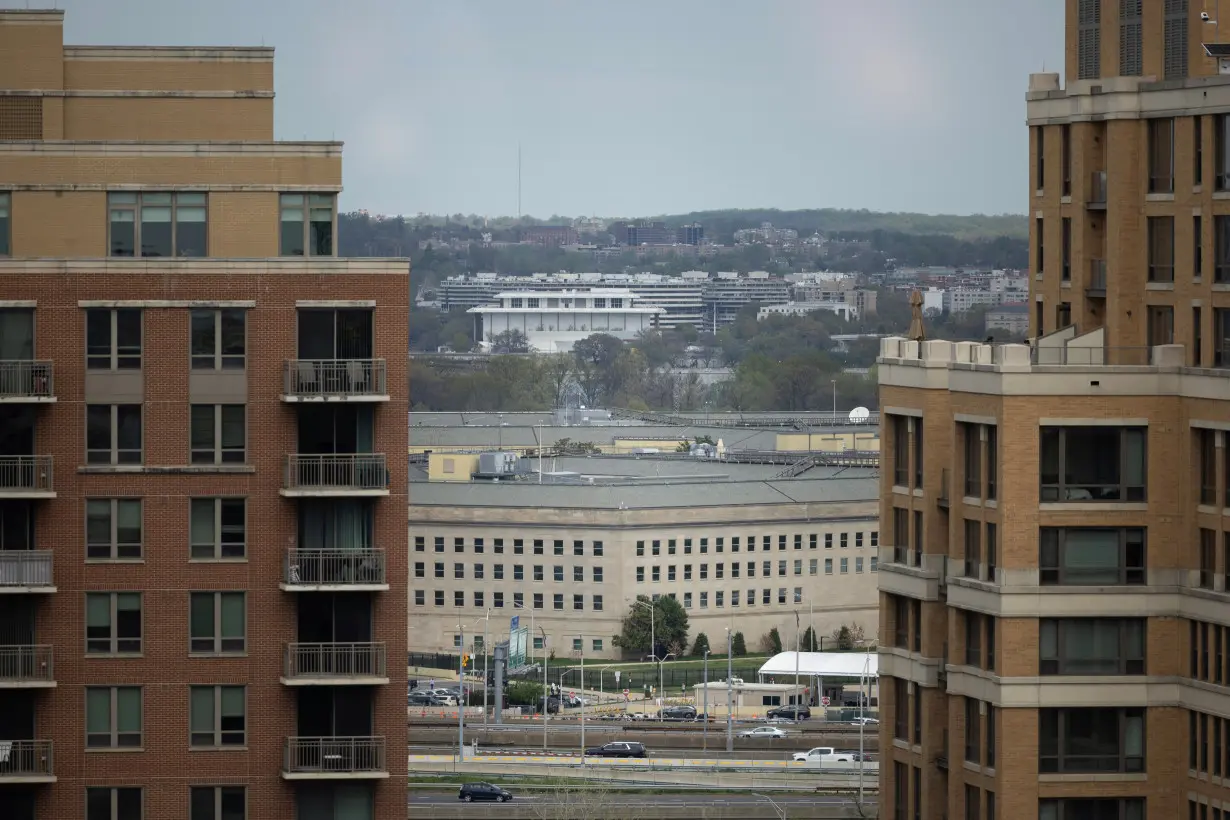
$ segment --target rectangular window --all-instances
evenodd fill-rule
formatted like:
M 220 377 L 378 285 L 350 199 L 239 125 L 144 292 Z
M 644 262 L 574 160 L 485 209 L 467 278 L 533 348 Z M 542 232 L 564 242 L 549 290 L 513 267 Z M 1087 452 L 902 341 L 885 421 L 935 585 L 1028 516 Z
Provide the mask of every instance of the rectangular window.
M 246 650 L 246 594 L 242 592 L 190 592 L 190 653 L 217 654 L 242 653 Z
M 895 486 L 909 487 L 909 417 L 894 415 L 890 417 L 893 439 L 893 482 Z
M 564 541 L 557 539 L 553 543 L 553 554 L 561 557 L 564 553 Z
M 219 310 L 192 310 L 190 316 L 190 362 L 192 370 L 236 370 L 245 368 L 246 338 L 246 311 L 242 309 L 223 309 Z
M 1098 501 L 1142 502 L 1146 500 L 1147 454 L 1147 427 L 1043 427 L 1041 431 L 1040 498 L 1041 502 Z
M 87 787 L 86 792 L 86 807 L 85 820 L 143 820 L 143 790 L 139 787 Z M 190 820 L 212 820 L 213 815 L 198 815 L 194 813 Z M 235 820 L 244 820 L 244 815 L 234 815 Z M 217 820 L 231 820 L 231 816 L 223 816 Z
M 639 583 L 643 583 L 645 579 L 645 574 L 643 565 L 636 567 L 636 581 Z
M 909 736 L 908 732 L 909 722 L 908 714 L 909 710 L 908 683 L 904 678 L 894 678 L 894 708 L 895 712 L 894 729 L 894 737 L 903 740 L 908 740 Z
M 1078 24 L 1077 41 L 1077 79 L 1084 80 L 1101 78 L 1101 55 L 1100 51 L 1101 39 L 1101 0 L 1078 0 L 1077 19 Z
M 0 256 L 9 256 L 11 253 L 11 194 L 6 191 L 0 194 Z
M 983 616 L 979 613 L 968 611 L 963 611 L 963 620 L 966 656 L 965 665 L 981 668 L 983 665 L 982 644 Z
M 1199 546 L 1199 574 L 1198 581 L 1201 588 L 1212 590 L 1214 586 L 1214 577 L 1216 569 L 1216 540 L 1217 534 L 1214 530 L 1202 528 L 1198 531 L 1200 537 Z
M 1188 77 L 1188 48 L 1189 8 L 1188 0 L 1164 0 L 1163 54 L 1164 80 L 1184 79 Z
M 965 785 L 965 820 L 981 820 L 980 807 L 980 791 L 977 786 Z
M 87 499 L 86 504 L 86 558 L 92 560 L 121 560 L 140 559 L 142 555 L 142 502 L 138 499 Z
M 1071 281 L 1071 218 L 1064 216 L 1061 220 L 1061 281 Z
M 1203 116 L 1199 115 L 1193 117 L 1193 186 L 1198 187 L 1202 186 L 1203 176 Z
M 830 575 L 833 574 L 833 559 L 827 557 L 824 561 L 824 570 L 826 575 Z
M 86 748 L 139 748 L 142 744 L 142 691 L 140 687 L 130 686 L 114 687 L 86 687 Z
M 986 579 L 992 583 L 996 583 L 996 575 L 998 554 L 997 539 L 997 524 L 989 522 L 985 526 L 985 557 L 987 570 L 986 575 Z
M 465 606 L 465 595 L 464 591 L 454 591 L 454 606 L 459 608 Z
M 643 557 L 645 552 L 645 542 L 642 540 L 638 540 L 635 547 L 636 551 L 635 553 L 637 557 Z
M 603 611 L 603 595 L 592 595 L 592 609 L 595 611 Z
M 684 602 L 683 604 L 685 609 L 692 607 L 693 596 L 693 592 L 684 592 Z
M 1064 618 L 1059 619 L 1042 619 L 1039 623 L 1039 672 L 1043 675 L 1145 675 L 1145 618 Z
M 981 703 L 976 699 L 965 697 L 965 760 L 977 764 L 981 764 L 981 740 L 982 736 L 981 723 Z
M 190 408 L 190 434 L 191 464 L 225 464 L 244 463 L 246 459 L 246 406 L 241 404 L 212 405 L 204 404 L 192 404 Z
M 562 593 L 555 593 L 553 596 L 553 608 L 561 612 L 564 608 L 564 597 Z
M 141 368 L 142 358 L 142 311 L 138 309 L 98 309 L 86 309 L 86 348 L 87 368 L 91 370 L 136 370 Z
M 986 729 L 985 758 L 985 765 L 990 768 L 994 767 L 996 763 L 996 706 L 987 702 L 985 719 Z M 991 808 L 993 796 L 988 793 L 988 817 L 993 818 L 994 814 Z
M 1148 217 L 1148 281 L 1156 283 L 1174 283 L 1174 218 L 1170 216 Z
M 1069 798 L 1065 799 L 1048 799 L 1039 801 L 1039 820 L 1145 820 L 1146 798 Z
M 604 553 L 603 541 L 594 541 L 592 544 L 592 551 L 594 557 L 602 557 Z
M 544 609 L 544 597 L 543 593 L 533 593 L 533 609 Z
M 414 602 L 416 606 L 425 606 L 425 591 L 421 590 L 414 590 Z
M 281 194 L 280 199 L 280 256 L 334 256 L 334 215 L 336 194 Z
M 964 495 L 968 497 L 981 498 L 982 494 L 982 459 L 981 425 L 971 423 L 960 423 L 963 443 L 965 486 Z
M 454 563 L 454 579 L 464 579 L 465 577 L 464 563 L 457 562 L 459 563 Z
M 1039 275 L 1043 273 L 1045 268 L 1045 262 L 1044 221 L 1042 217 L 1038 217 L 1034 219 L 1035 227 L 1034 233 L 1035 249 L 1035 261 L 1034 272 Z
M 114 257 L 203 257 L 207 255 L 207 195 L 203 193 L 135 192 L 110 192 L 108 196 L 110 235 L 109 239 L 110 255 Z
M 1061 158 L 1063 179 L 1062 180 L 1062 197 L 1070 197 L 1071 193 L 1071 171 L 1072 165 L 1071 158 L 1071 142 L 1070 125 L 1066 124 L 1061 126 Z
M 493 564 L 493 580 L 504 580 L 504 564 Z M 476 565 L 476 569 L 482 566 L 480 565 Z
M 443 607 L 445 604 L 445 595 L 443 591 L 437 590 L 434 593 L 434 605 L 438 607 Z
M 195 747 L 216 747 L 243 746 L 246 742 L 246 692 L 244 686 L 191 686 L 190 691 L 190 746 Z
M 198 561 L 223 561 L 227 559 L 244 558 L 247 553 L 247 501 L 241 498 L 193 498 L 191 504 L 191 520 L 189 528 L 189 556 Z
M 1216 431 L 1211 429 L 1196 429 L 1196 433 L 1199 452 L 1199 468 L 1200 480 L 1199 503 L 1203 505 L 1212 505 L 1216 503 L 1217 458 L 1218 452 L 1216 445 Z
M 1035 134 L 1035 162 L 1036 170 L 1035 188 L 1038 192 L 1044 190 L 1045 180 L 1045 126 L 1038 126 L 1033 129 Z
M 724 591 L 716 591 L 715 594 L 715 606 L 719 608 L 724 606 Z M 702 601 L 702 607 L 703 605 L 703 599 Z
M 207 786 L 203 787 L 190 787 L 190 820 L 246 820 L 246 789 L 242 786 Z
M 1171 194 L 1174 190 L 1174 120 L 1171 118 L 1147 119 L 1148 129 L 1149 173 L 1148 192 L 1152 194 Z M 1136 0 L 1138 8 L 1140 0 Z
M 434 552 L 441 553 L 445 551 L 445 541 L 444 537 L 440 536 L 436 536 L 434 539 Z
M 924 430 L 923 419 L 915 417 L 913 421 L 913 445 L 914 489 L 923 488 L 924 462 Z M 843 541 L 845 536 L 843 533 Z
M 583 602 L 584 598 L 582 594 L 573 594 L 573 609 L 579 611 L 583 610 L 584 606 Z
M 730 603 L 732 607 L 737 607 L 740 603 L 740 590 L 733 590 L 730 594 Z
M 573 574 L 572 572 L 574 582 L 583 582 L 584 578 L 584 566 L 574 566 L 573 569 Z
M 964 524 L 964 539 L 965 549 L 964 576 L 976 579 L 980 577 L 982 556 L 980 539 L 981 531 L 981 522 L 977 520 L 965 519 Z
M 1203 272 L 1203 248 L 1202 217 L 1196 214 L 1193 218 L 1193 279 L 1199 282 L 1202 278 Z
M 142 606 L 141 593 L 133 592 L 86 593 L 86 650 L 88 654 L 133 654 L 142 652 Z
M 908 767 L 902 763 L 896 761 L 893 765 L 894 809 L 894 820 L 907 820 L 907 803 L 909 791 L 908 774 Z
M 814 559 L 810 559 L 809 566 L 809 574 L 813 576 L 818 575 L 818 559 L 812 558 Z
M 1045 708 L 1039 710 L 1039 773 L 1139 773 L 1145 771 L 1145 711 L 1143 707 L 1127 708 Z
M 899 596 L 893 596 L 894 624 L 894 646 L 905 649 L 909 648 L 910 599 Z
M 833 533 L 825 533 L 824 538 L 824 543 L 825 549 L 833 549 Z
M 842 557 L 840 560 L 840 574 L 848 574 L 848 558 Z
M 1230 284 L 1230 216 L 1220 215 L 1213 216 L 1214 224 L 1215 241 L 1214 254 L 1214 282 L 1221 284 Z M 1229 186 L 1220 190 L 1230 190 Z
M 1072 527 L 1068 528 L 1041 528 L 1040 533 L 1040 581 L 1042 585 L 1144 585 L 1146 578 L 1146 555 L 1145 530 L 1141 528 L 1115 528 Z

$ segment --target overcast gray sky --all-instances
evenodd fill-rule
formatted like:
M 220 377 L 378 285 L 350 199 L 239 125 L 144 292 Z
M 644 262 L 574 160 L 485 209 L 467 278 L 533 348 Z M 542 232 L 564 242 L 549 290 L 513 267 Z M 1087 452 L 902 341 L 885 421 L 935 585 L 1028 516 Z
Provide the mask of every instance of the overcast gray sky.
M 278 138 L 345 140 L 345 208 L 387 213 L 458 212 L 497 215 L 517 212 L 517 145 L 522 145 L 522 210 L 529 214 L 631 216 L 728 207 L 832 207 L 955 213 L 1024 212 L 1027 202 L 1024 97 L 1029 72 L 1062 69 L 1063 0 L 540 0 L 58 0 L 66 15 L 66 41 L 76 44 L 275 45 Z M 25 7 L 23 0 L 0 0 L 7 7 Z

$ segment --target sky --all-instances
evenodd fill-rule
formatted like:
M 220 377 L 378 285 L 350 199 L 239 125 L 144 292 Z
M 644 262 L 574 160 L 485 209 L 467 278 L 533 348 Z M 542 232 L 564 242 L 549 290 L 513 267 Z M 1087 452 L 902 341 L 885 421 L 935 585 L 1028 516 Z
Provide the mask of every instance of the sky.
M 1021 213 L 1027 209 L 1027 138 L 1024 97 L 1030 72 L 1063 70 L 1063 0 L 571 0 L 44 0 L 0 0 L 0 7 L 63 7 L 66 43 L 84 45 L 263 45 L 275 47 L 275 127 L 278 139 L 344 140 L 344 209 L 390 214 L 430 213 L 639 216 L 724 208 L 846 208 L 933 213 Z

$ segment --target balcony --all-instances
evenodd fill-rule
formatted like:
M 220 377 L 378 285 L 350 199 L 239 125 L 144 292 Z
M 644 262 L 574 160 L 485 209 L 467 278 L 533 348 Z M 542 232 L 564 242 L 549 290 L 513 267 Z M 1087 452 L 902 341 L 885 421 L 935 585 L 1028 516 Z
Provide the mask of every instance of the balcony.
M 0 360 L 0 403 L 52 403 L 56 401 L 53 381 L 54 367 L 52 361 L 12 360 Z
M 1106 259 L 1090 259 L 1090 269 L 1085 291 L 1086 297 L 1106 299 L 1107 281 Z
M 385 496 L 389 494 L 389 479 L 385 454 L 359 453 L 341 454 L 291 454 L 286 457 L 282 495 L 290 497 Z
M 386 361 L 382 359 L 358 359 L 316 360 L 299 359 L 284 361 L 284 385 L 282 399 L 285 402 L 389 402 Z
M 386 669 L 386 648 L 383 642 L 368 642 L 364 643 L 293 643 L 285 645 L 284 670 L 281 682 L 286 685 L 300 686 L 321 685 L 383 685 L 389 682 Z
M 306 592 L 319 591 L 387 591 L 389 587 L 386 576 L 385 550 L 379 549 L 291 549 L 286 552 L 283 580 L 279 587 L 286 591 Z
M 43 783 L 52 783 L 57 780 L 53 772 L 53 745 L 51 740 L 0 740 L 0 784 Z
M 55 593 L 56 589 L 52 581 L 52 550 L 0 550 L 0 594 L 29 593 Z
M 29 455 L 8 455 L 0 457 L 0 498 L 28 499 L 41 498 L 55 498 L 56 494 L 53 488 L 53 456 Z
M 1088 210 L 1106 210 L 1107 204 L 1107 173 L 1103 171 L 1091 173 L 1089 194 L 1086 206 Z
M 284 749 L 283 778 L 289 780 L 336 779 L 384 779 L 389 777 L 385 760 L 385 738 L 377 736 L 357 737 L 287 737 Z
M 56 686 L 51 646 L 19 645 L 0 645 L 0 689 L 37 688 L 52 688 Z

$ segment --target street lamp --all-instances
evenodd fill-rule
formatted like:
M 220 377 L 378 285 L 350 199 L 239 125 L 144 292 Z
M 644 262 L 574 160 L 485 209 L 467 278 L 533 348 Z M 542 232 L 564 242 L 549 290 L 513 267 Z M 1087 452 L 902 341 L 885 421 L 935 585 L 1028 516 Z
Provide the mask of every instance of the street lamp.
M 483 645 L 484 660 L 483 701 L 483 718 L 484 730 L 488 729 L 488 707 L 489 677 L 488 630 L 491 611 L 489 607 L 484 618 Z
M 465 633 L 461 617 L 459 612 L 458 625 L 460 642 L 459 651 L 459 685 L 460 703 L 458 711 L 459 722 L 458 726 L 459 734 L 458 763 L 464 759 L 464 728 L 465 710 L 467 698 L 464 677 Z M 481 618 L 474 621 L 474 626 L 483 619 Z
M 652 600 L 642 600 L 638 597 L 633 604 L 637 606 L 644 606 L 649 609 L 651 618 L 651 655 L 656 660 L 655 621 L 655 608 Z M 659 691 L 661 688 L 661 673 L 660 676 L 660 682 Z M 661 709 L 659 711 L 659 717 L 661 721 Z
M 547 691 L 547 664 L 546 651 L 547 637 L 544 628 L 538 628 L 542 636 L 544 656 L 543 667 L 542 705 L 543 723 L 543 746 L 544 752 L 547 748 L 547 737 L 548 705 L 549 703 Z
M 836 379 L 831 379 L 832 389 L 832 396 L 833 398 L 832 403 L 834 420 L 836 420 L 837 414 L 837 384 Z
M 733 633 L 731 627 L 727 627 L 728 659 L 727 690 L 727 719 L 726 750 L 729 754 L 733 752 L 733 656 Z
M 711 650 L 707 647 L 704 652 L 703 693 L 703 708 L 702 713 L 703 721 L 703 749 L 707 750 L 707 737 L 708 717 L 707 713 L 708 701 L 708 658 Z

